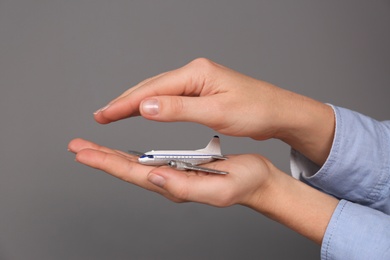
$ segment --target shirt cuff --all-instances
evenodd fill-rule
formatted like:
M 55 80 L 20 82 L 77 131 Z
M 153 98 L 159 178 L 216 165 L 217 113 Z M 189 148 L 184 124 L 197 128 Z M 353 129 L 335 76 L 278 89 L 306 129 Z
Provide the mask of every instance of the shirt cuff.
M 341 200 L 331 218 L 324 236 L 321 248 L 321 259 L 331 260 L 332 259 L 390 259 L 390 220 L 389 216 L 379 211 L 357 204 L 345 200 Z
M 390 162 L 390 124 L 379 122 L 373 119 L 353 111 L 343 108 L 332 106 L 335 114 L 336 122 L 335 134 L 330 153 L 324 165 L 320 167 L 298 152 L 294 150 L 291 151 L 291 166 L 292 176 L 316 188 L 334 196 L 378 209 L 385 212 L 390 212 L 389 194 L 390 190 L 390 172 L 389 168 Z

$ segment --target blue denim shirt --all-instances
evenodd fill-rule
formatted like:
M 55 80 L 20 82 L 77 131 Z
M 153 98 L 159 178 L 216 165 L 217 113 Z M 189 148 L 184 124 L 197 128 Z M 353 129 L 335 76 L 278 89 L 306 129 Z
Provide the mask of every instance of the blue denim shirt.
M 390 259 L 390 121 L 380 122 L 356 112 L 343 108 L 332 106 L 334 110 L 336 119 L 336 129 L 333 144 L 329 156 L 323 166 L 319 167 L 295 150 L 291 151 L 291 168 L 293 176 L 314 187 L 341 199 L 328 225 L 321 247 L 321 259 Z

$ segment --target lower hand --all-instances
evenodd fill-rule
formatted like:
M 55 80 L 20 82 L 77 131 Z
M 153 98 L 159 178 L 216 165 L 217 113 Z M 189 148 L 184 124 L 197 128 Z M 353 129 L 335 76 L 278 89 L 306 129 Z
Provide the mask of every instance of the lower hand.
M 270 172 L 273 167 L 269 161 L 258 155 L 230 155 L 228 160 L 216 161 L 203 165 L 207 167 L 230 172 L 228 175 L 218 175 L 192 171 L 177 171 L 167 166 L 157 167 L 143 165 L 139 164 L 136 157 L 123 152 L 100 146 L 91 142 L 81 139 L 74 139 L 69 144 L 69 150 L 76 154 L 76 161 L 105 172 L 127 182 L 158 193 L 175 202 L 198 202 L 219 207 L 224 207 L 236 204 L 242 204 L 247 205 L 258 198 L 266 189 L 270 180 Z
M 266 159 L 258 155 L 236 155 L 228 156 L 228 160 L 215 161 L 204 166 L 230 172 L 226 175 L 217 175 L 191 171 L 177 171 L 167 166 L 157 167 L 142 165 L 138 163 L 137 158 L 128 154 L 101 146 L 82 139 L 74 139 L 68 146 L 70 151 L 76 153 L 76 161 L 104 171 L 120 179 L 158 193 L 175 202 L 197 202 L 219 207 L 225 207 L 236 204 L 240 204 L 251 208 L 287 226 L 317 243 L 321 244 L 328 223 L 338 202 L 335 198 L 314 189 L 282 172 L 275 167 Z

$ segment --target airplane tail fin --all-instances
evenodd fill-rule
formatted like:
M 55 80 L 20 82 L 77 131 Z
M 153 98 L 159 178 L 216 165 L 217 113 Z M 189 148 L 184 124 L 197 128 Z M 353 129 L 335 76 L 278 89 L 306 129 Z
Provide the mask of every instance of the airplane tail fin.
M 214 136 L 205 148 L 197 150 L 199 151 L 206 152 L 215 155 L 221 155 L 220 141 L 218 136 Z

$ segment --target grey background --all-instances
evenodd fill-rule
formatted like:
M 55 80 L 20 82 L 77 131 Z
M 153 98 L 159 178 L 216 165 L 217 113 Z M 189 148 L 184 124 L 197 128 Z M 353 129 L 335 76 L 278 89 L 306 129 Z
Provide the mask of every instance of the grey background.
M 73 137 L 81 137 L 122 150 L 133 149 L 142 151 L 163 148 L 202 148 L 215 132 L 204 127 L 189 123 L 157 123 L 138 118 L 103 126 L 94 122 L 92 113 L 131 86 L 150 76 L 179 67 L 197 57 L 207 57 L 241 72 L 322 101 L 356 110 L 380 120 L 389 119 L 390 69 L 390 1 L 231 1 L 155 0 L 119 1 L 88 0 L 74 1 L 44 0 L 0 0 L 0 120 L 0 259 L 318 259 L 320 247 L 297 234 L 249 209 L 239 206 L 222 209 L 192 203 L 175 204 L 161 197 L 74 162 L 74 156 L 66 151 L 67 144 Z M 283 170 L 289 172 L 289 147 L 276 140 L 257 142 L 249 139 L 222 136 L 223 153 L 262 153 Z

